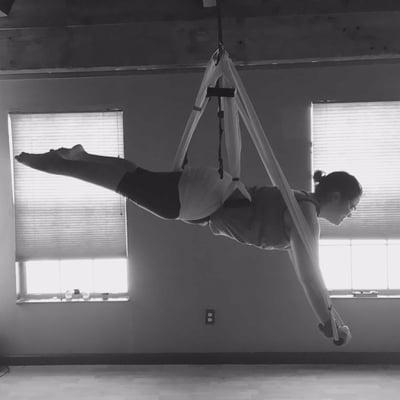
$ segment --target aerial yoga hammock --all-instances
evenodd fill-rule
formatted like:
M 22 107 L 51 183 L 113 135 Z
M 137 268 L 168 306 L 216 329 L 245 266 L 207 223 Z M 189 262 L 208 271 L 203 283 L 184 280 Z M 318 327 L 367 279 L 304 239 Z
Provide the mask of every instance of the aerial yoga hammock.
M 222 130 L 222 121 L 225 121 L 225 143 L 228 159 L 228 165 L 232 180 L 228 184 L 220 185 L 220 202 L 223 203 L 234 191 L 238 191 L 251 202 L 251 196 L 240 180 L 241 164 L 241 137 L 239 120 L 240 116 L 255 146 L 272 183 L 279 189 L 289 212 L 297 232 L 304 246 L 309 257 L 309 266 L 305 269 L 303 264 L 296 262 L 296 256 L 292 248 L 289 249 L 289 254 L 298 278 L 315 313 L 319 317 L 313 303 L 316 297 L 323 297 L 329 312 L 333 338 L 336 345 L 347 344 L 351 339 L 351 334 L 349 329 L 333 306 L 320 272 L 318 260 L 318 240 L 315 239 L 283 172 L 275 156 L 250 99 L 233 63 L 223 45 L 222 34 L 221 7 L 218 0 L 211 5 L 217 5 L 218 31 L 218 49 L 212 56 L 207 66 L 191 113 L 185 127 L 173 164 L 173 170 L 178 171 L 185 167 L 187 160 L 187 151 L 194 132 L 211 96 L 217 96 L 219 104 L 220 142 Z M 186 210 L 181 210 L 180 217 L 187 220 L 194 220 L 200 216 L 184 214 Z M 225 181 L 221 159 L 221 141 L 219 152 L 220 160 L 219 177 Z M 321 330 L 323 325 L 319 324 Z
M 186 165 L 186 156 L 193 134 L 211 96 L 219 96 L 222 100 L 222 108 L 218 115 L 223 116 L 225 124 L 225 143 L 228 160 L 228 169 L 233 178 L 230 182 L 223 187 L 224 191 L 220 193 L 219 203 L 223 203 L 235 190 L 239 191 L 244 197 L 251 201 L 251 197 L 246 188 L 240 180 L 241 166 L 241 136 L 239 120 L 240 116 L 251 137 L 271 181 L 280 190 L 295 227 L 309 256 L 309 266 L 304 269 L 302 264 L 296 263 L 293 249 L 289 249 L 290 257 L 292 261 L 297 275 L 308 299 L 313 307 L 313 299 L 317 296 L 324 296 L 330 314 L 334 340 L 334 344 L 347 344 L 351 338 L 350 330 L 344 323 L 339 314 L 333 306 L 329 295 L 319 274 L 318 255 L 318 242 L 314 237 L 282 170 L 275 156 L 248 95 L 232 61 L 226 51 L 220 48 L 212 56 L 207 66 L 191 113 L 185 127 L 173 164 L 173 170 L 178 171 Z M 188 220 L 195 220 L 199 218 L 198 214 L 191 214 L 190 205 L 188 210 L 181 210 L 181 219 Z M 223 88 L 213 88 L 221 78 Z M 198 207 L 193 207 L 194 212 L 198 212 Z M 223 176 L 220 165 L 221 178 Z

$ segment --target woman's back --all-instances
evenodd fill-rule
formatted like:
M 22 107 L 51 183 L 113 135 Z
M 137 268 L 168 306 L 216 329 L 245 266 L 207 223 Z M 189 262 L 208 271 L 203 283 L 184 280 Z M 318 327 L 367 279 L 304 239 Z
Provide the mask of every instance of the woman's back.
M 287 219 L 285 217 L 285 213 L 288 209 L 278 188 L 271 186 L 265 186 L 261 187 L 254 187 L 247 189 L 252 197 L 252 203 L 235 193 L 225 202 L 223 206 L 210 216 L 209 226 L 213 234 L 227 236 L 245 244 L 251 245 L 268 250 L 274 249 L 279 250 L 284 250 L 288 248 L 290 240 L 288 233 Z M 298 201 L 309 201 L 314 203 L 318 208 L 318 205 L 311 195 L 306 192 L 294 191 L 295 196 Z

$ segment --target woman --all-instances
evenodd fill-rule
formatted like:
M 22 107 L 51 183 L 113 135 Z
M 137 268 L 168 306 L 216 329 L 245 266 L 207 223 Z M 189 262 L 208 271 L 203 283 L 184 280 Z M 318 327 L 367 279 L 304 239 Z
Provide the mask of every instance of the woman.
M 310 263 L 310 258 L 294 225 L 279 190 L 273 186 L 254 187 L 248 189 L 251 201 L 238 190 L 230 192 L 232 177 L 225 172 L 222 180 L 213 168 L 186 168 L 182 171 L 166 172 L 154 172 L 148 171 L 125 159 L 88 154 L 80 144 L 70 149 L 62 148 L 42 154 L 34 154 L 22 153 L 14 158 L 19 162 L 45 172 L 78 178 L 114 191 L 126 197 L 141 207 L 164 219 L 177 219 L 190 223 L 209 227 L 214 234 L 227 236 L 237 241 L 263 249 L 291 249 L 290 253 L 293 264 L 311 305 L 320 322 L 319 328 L 326 337 L 333 337 L 329 297 L 318 265 L 318 250 L 314 253 L 315 261 Z M 294 191 L 295 196 L 310 228 L 313 240 L 313 247 L 317 250 L 320 231 L 318 217 L 338 225 L 356 209 L 362 194 L 361 186 L 355 177 L 345 172 L 334 172 L 325 176 L 318 170 L 314 175 L 316 185 L 314 193 Z M 341 331 L 339 340 L 335 344 L 344 344 L 350 332 Z

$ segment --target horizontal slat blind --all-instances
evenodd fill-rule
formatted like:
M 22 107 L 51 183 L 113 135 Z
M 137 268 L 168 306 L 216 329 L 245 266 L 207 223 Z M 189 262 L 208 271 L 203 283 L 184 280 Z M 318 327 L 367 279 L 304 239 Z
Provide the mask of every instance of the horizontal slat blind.
M 42 259 L 95 258 L 126 257 L 126 223 L 125 200 L 115 193 L 96 185 L 65 176 L 50 174 L 32 169 L 16 162 L 14 158 L 14 190 L 16 233 L 16 261 Z M 78 143 L 82 144 L 87 152 L 107 156 L 123 156 L 123 132 L 122 111 L 109 112 L 30 114 L 10 114 L 11 139 L 14 156 L 21 152 L 42 153 L 61 147 L 71 147 Z
M 312 124 L 313 170 L 320 169 L 327 173 L 337 170 L 343 170 L 355 175 L 363 187 L 364 194 L 352 218 L 345 220 L 341 226 L 336 227 L 324 221 L 321 224 L 321 237 L 356 238 L 400 238 L 400 102 L 369 102 L 313 104 L 312 109 Z

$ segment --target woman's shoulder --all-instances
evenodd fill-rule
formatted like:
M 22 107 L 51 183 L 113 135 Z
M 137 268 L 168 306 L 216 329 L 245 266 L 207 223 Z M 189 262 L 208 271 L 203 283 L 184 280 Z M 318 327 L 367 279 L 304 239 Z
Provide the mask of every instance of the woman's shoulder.
M 300 206 L 304 205 L 305 203 L 305 208 L 309 208 L 310 204 L 314 205 L 315 211 L 316 209 L 317 216 L 319 216 L 320 210 L 320 204 L 312 193 L 305 191 L 294 190 L 294 194 Z
M 300 201 L 298 203 L 300 208 L 314 235 L 319 236 L 320 230 L 320 226 L 318 220 L 318 210 L 317 206 L 314 202 L 310 201 Z M 285 228 L 289 234 L 295 226 L 292 218 L 290 214 L 288 209 L 286 209 L 284 215 L 284 220 Z

